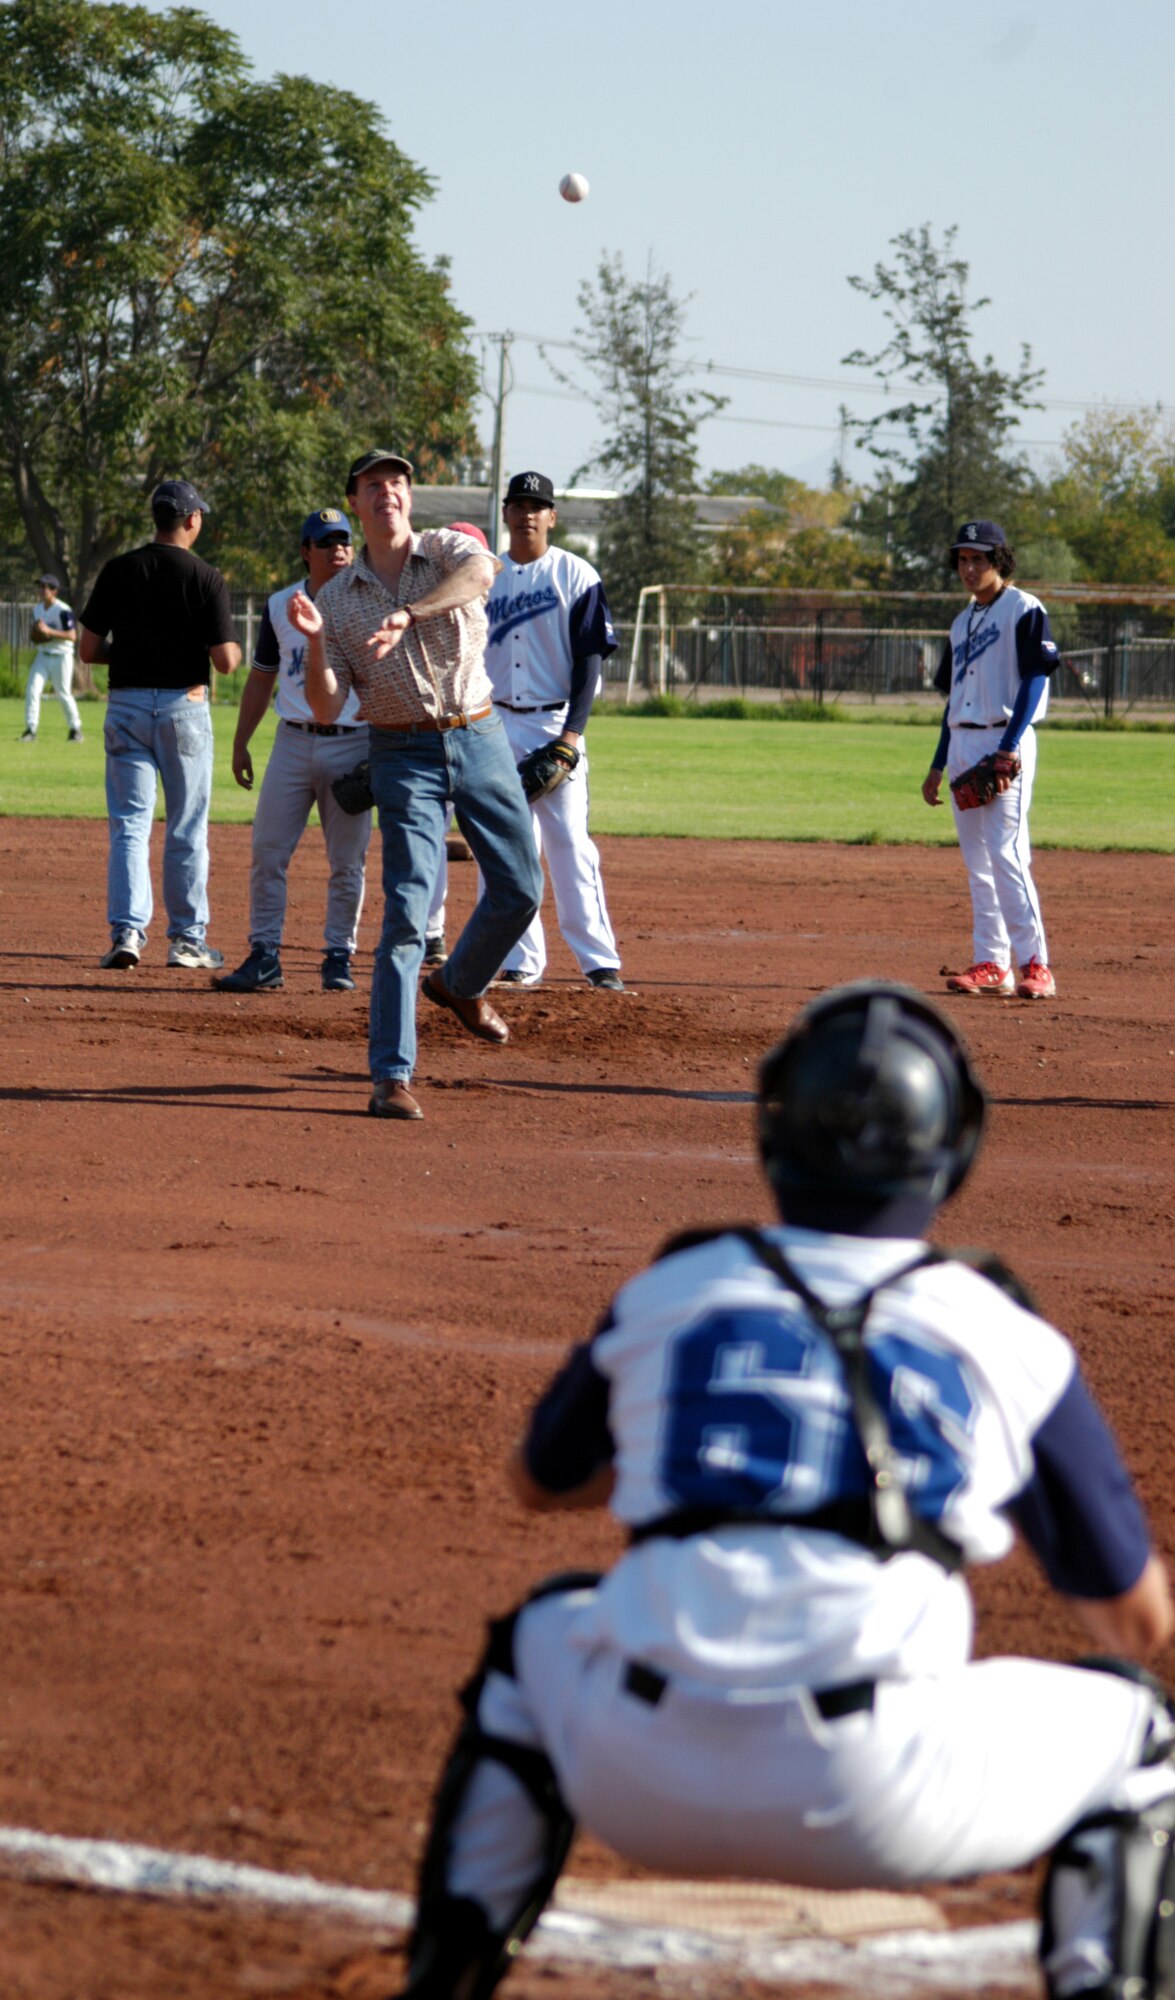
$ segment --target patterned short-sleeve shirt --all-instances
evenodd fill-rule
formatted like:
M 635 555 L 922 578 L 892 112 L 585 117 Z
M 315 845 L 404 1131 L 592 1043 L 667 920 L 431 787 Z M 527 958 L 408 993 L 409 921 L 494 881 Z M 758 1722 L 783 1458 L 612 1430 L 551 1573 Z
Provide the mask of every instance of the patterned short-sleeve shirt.
M 379 728 L 412 725 L 427 717 L 467 713 L 491 701 L 491 685 L 484 666 L 487 626 L 483 598 L 475 598 L 458 609 L 410 624 L 396 648 L 378 660 L 366 643 L 393 611 L 426 595 L 471 555 L 486 553 L 472 538 L 443 529 L 414 535 L 394 594 L 367 564 L 365 548 L 350 568 L 331 578 L 314 600 L 323 617 L 328 662 L 343 689 L 355 688 L 360 700 L 360 718 Z

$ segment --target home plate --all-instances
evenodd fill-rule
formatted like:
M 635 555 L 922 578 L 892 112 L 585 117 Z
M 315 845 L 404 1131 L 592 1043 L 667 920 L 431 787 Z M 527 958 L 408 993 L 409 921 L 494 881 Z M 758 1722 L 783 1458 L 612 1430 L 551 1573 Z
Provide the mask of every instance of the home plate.
M 764 1883 L 656 1880 L 592 1883 L 564 1877 L 557 1889 L 554 1908 L 624 1923 L 695 1930 L 723 1939 L 753 1935 L 765 1941 L 815 1937 L 850 1938 L 905 1930 L 936 1931 L 948 1928 L 940 1908 L 925 1897 L 872 1890 L 834 1892 Z
M 1034 1951 L 1039 1927 L 1032 1921 L 951 1931 L 939 1907 L 920 1895 L 874 1891 L 830 1892 L 762 1884 L 647 1880 L 600 1884 L 565 1878 L 527 1949 L 533 1956 L 613 1967 L 654 1969 L 660 1977 L 704 1969 L 714 1995 L 749 1978 L 828 1989 L 829 1995 L 870 1993 L 870 2000 L 942 2000 L 945 1995 L 1036 1995 L 1040 1985 Z

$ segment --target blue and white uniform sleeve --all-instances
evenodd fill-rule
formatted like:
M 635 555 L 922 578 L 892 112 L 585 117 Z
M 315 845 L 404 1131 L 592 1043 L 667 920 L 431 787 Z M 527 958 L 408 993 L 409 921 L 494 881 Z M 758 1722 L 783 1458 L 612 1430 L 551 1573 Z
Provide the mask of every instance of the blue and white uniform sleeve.
M 1015 632 L 1016 656 L 1020 680 L 1009 721 L 997 747 L 1002 751 L 1014 751 L 1036 713 L 1049 676 L 1055 671 L 1059 663 L 1059 654 L 1050 630 L 1047 614 L 1042 605 L 1033 605 L 1018 620 Z
M 253 666 L 267 672 L 278 672 L 280 665 L 280 647 L 267 605 L 263 614 L 254 649 Z
M 1051 634 L 1047 613 L 1042 605 L 1037 604 L 1029 607 L 1017 622 L 1015 632 L 1017 663 L 1022 680 L 1038 676 L 1049 677 L 1059 666 L 1059 653 Z
M 608 1421 L 609 1383 L 595 1366 L 592 1342 L 577 1346 L 534 1408 L 523 1447 L 523 1459 L 527 1472 L 540 1487 L 553 1494 L 571 1492 L 586 1482 L 599 1468 L 613 1461 L 615 1448 Z
M 602 584 L 597 582 L 584 591 L 571 607 L 569 617 L 571 651 L 573 659 L 593 655 L 606 657 L 618 649 L 610 612 Z
M 72 609 L 65 607 L 60 607 L 59 611 L 60 629 L 64 632 L 72 632 L 76 630 L 76 621 Z
M 611 618 L 602 584 L 597 582 L 584 592 L 571 607 L 569 615 L 569 631 L 572 662 L 568 700 L 569 705 L 563 728 L 581 735 L 586 726 L 600 680 L 603 659 L 618 649 Z
M 1064 1595 L 1087 1599 L 1108 1599 L 1122 1595 L 1137 1583 L 1150 1554 L 1150 1540 L 1142 1510 L 1112 1435 L 1078 1371 L 1031 1441 L 1035 1466 L 1031 1480 L 1006 1509 L 1042 1564 L 1052 1586 Z

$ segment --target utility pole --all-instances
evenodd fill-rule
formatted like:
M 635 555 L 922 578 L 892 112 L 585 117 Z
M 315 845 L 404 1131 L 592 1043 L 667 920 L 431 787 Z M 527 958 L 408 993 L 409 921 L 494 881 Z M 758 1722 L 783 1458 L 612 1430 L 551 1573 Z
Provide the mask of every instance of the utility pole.
M 511 331 L 487 337 L 499 345 L 499 361 L 497 395 L 494 404 L 494 429 L 490 483 L 487 507 L 486 532 L 491 551 L 495 551 L 502 529 L 502 503 L 506 483 L 505 466 L 506 405 L 512 378 L 509 367 L 509 350 L 514 337 Z

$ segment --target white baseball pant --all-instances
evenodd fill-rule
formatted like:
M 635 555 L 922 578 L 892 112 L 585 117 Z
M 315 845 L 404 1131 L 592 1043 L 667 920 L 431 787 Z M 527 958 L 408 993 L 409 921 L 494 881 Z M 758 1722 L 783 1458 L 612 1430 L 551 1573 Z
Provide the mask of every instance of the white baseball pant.
M 30 666 L 26 688 L 25 727 L 35 734 L 38 728 L 43 691 L 47 680 L 59 699 L 65 712 L 68 729 L 81 730 L 81 718 L 72 690 L 74 659 L 73 648 L 63 649 L 43 646 L 36 649 Z
M 559 929 L 584 974 L 604 967 L 619 968 L 620 960 L 607 909 L 599 853 L 589 834 L 588 760 L 583 745 L 576 770 L 550 794 L 530 805 L 537 852 L 545 859 L 550 877 Z M 522 715 L 498 708 L 516 764 L 532 750 L 556 739 L 562 726 L 562 711 Z M 546 969 L 547 951 L 541 915 L 537 915 L 505 962 L 505 969 L 522 971 L 528 979 L 540 979 Z
M 952 800 L 960 847 L 968 872 L 972 905 L 974 962 L 1009 966 L 1014 960 L 1022 969 L 1033 956 L 1045 964 L 1049 962 L 1042 914 L 1032 874 L 1028 818 L 1035 774 L 1037 749 L 1035 731 L 1029 726 L 1019 744 L 1021 775 L 1008 790 L 983 806 L 961 812 Z M 949 736 L 947 777 L 951 780 L 996 748 L 1003 733 L 1003 725 L 987 729 L 953 729 Z
M 575 1819 L 622 1855 L 661 1872 L 777 1880 L 833 1888 L 906 1885 L 1019 1867 L 1047 1851 L 1084 1815 L 1103 1806 L 1131 1803 L 1140 1751 L 1155 1708 L 1149 1691 L 1125 1679 L 1027 1659 L 997 1659 L 957 1666 L 939 1676 L 877 1684 L 874 1709 L 824 1720 L 807 1690 L 720 1687 L 670 1680 L 655 1706 L 627 1690 L 625 1659 L 595 1644 L 590 1593 L 580 1591 L 538 1600 L 521 1611 L 514 1632 L 515 1675 L 488 1673 L 476 1713 L 486 1733 L 546 1751 Z M 480 1902 L 493 1924 L 505 1925 L 541 1866 L 546 1828 L 527 1792 L 503 1765 L 488 1760 L 476 1771 L 451 1830 L 448 1888 Z M 1175 1788 L 1175 1771 L 1145 1773 L 1151 1787 Z
M 316 803 L 321 820 L 330 870 L 324 936 L 325 948 L 354 953 L 365 888 L 365 859 L 371 832 L 372 813 L 349 815 L 340 808 L 331 791 L 331 782 L 356 766 L 367 754 L 367 729 L 361 726 L 330 737 L 313 734 L 279 720 L 258 800 L 253 829 L 250 889 L 250 943 L 280 949 L 286 913 L 288 867 Z

